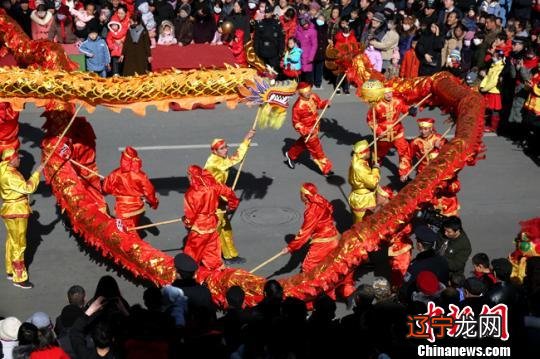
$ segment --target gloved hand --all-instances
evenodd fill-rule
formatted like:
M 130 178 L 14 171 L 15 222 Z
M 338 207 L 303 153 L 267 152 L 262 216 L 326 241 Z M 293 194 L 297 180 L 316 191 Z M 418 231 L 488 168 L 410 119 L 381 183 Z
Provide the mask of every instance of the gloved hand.
M 415 106 L 410 106 L 408 110 L 408 114 L 414 117 L 415 116 L 416 116 L 418 112 L 418 108 Z

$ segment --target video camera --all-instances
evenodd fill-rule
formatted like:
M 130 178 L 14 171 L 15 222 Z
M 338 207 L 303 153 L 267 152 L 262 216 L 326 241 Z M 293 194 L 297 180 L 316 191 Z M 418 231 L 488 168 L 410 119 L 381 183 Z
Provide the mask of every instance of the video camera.
M 430 206 L 419 210 L 416 214 L 414 218 L 416 222 L 428 225 L 436 232 L 438 232 L 442 230 L 444 222 L 446 219 L 446 217 L 440 213 L 440 211 Z

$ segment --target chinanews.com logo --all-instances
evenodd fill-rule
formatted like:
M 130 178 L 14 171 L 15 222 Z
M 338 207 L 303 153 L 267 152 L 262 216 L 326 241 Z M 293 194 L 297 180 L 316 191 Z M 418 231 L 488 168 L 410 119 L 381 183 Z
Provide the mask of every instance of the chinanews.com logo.
M 445 338 L 476 339 L 485 339 L 489 338 L 504 341 L 509 340 L 508 323 L 508 307 L 504 304 L 499 304 L 492 307 L 484 304 L 480 313 L 475 313 L 469 305 L 461 309 L 457 305 L 450 304 L 446 313 L 444 309 L 429 301 L 426 314 L 408 316 L 408 338 L 427 340 L 430 344 Z M 421 357 L 510 357 L 510 347 L 478 347 L 472 346 L 448 347 L 433 345 L 418 345 L 417 355 Z

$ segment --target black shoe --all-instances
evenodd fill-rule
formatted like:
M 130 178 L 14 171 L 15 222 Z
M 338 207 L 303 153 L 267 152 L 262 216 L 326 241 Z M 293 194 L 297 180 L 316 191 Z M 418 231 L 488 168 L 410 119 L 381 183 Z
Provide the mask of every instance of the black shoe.
M 6 275 L 6 279 L 10 281 L 13 281 L 13 274 L 7 273 Z
M 30 281 L 26 280 L 27 281 L 19 282 L 13 282 L 13 285 L 20 288 L 25 289 L 32 289 L 34 286 Z
M 328 173 L 324 174 L 324 176 L 328 177 L 331 176 L 332 176 L 336 173 L 333 171 L 329 171 Z
M 295 167 L 295 164 L 293 160 L 291 160 L 288 154 L 288 152 L 285 152 L 286 162 L 287 165 L 292 169 L 296 168 Z
M 348 90 L 344 90 L 344 94 L 346 95 L 350 95 L 350 91 Z
M 237 257 L 230 259 L 236 264 L 242 264 L 246 263 L 246 259 L 242 257 L 238 256 Z

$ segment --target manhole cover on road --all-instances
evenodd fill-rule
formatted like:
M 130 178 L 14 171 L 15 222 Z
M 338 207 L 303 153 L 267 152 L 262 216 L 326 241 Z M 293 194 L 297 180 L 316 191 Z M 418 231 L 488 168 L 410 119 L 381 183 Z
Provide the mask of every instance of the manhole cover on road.
M 258 208 L 253 208 L 244 210 L 241 215 L 241 218 L 246 222 L 253 225 L 270 226 L 280 225 L 290 223 L 299 219 L 299 214 L 294 210 L 290 208 L 278 207 L 260 207 Z

